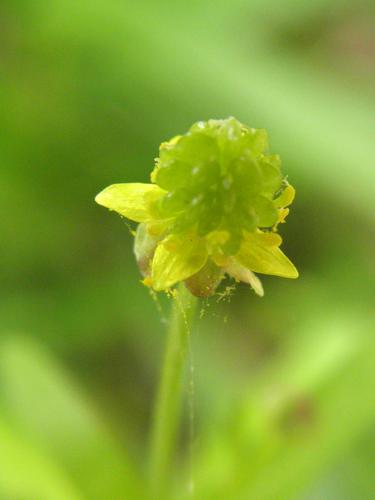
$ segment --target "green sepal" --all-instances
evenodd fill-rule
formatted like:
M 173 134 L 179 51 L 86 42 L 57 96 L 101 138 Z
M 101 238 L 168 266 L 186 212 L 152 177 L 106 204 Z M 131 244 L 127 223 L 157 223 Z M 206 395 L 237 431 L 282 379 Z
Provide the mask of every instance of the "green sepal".
M 208 297 L 214 294 L 214 293 L 224 276 L 224 270 L 218 266 L 209 258 L 206 263 L 202 268 L 202 269 L 186 280 L 185 279 L 185 284 L 189 291 L 194 295 L 198 297 Z
M 161 239 L 160 235 L 155 236 L 150 232 L 147 223 L 142 223 L 138 225 L 135 236 L 134 245 L 134 252 L 138 266 L 143 276 L 150 276 L 151 272 L 151 265 L 152 261 L 157 245 Z

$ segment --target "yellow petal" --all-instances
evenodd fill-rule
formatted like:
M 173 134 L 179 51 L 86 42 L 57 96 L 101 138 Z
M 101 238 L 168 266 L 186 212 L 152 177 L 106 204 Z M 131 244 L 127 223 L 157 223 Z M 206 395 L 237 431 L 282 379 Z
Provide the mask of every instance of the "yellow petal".
M 278 220 L 276 226 L 280 223 L 284 223 L 287 216 L 288 216 L 289 212 L 289 208 L 281 208 L 279 209 Z
M 154 289 L 158 291 L 168 289 L 176 283 L 184 280 L 196 273 L 203 267 L 207 259 L 208 253 L 203 239 L 193 235 L 189 235 L 179 236 L 171 235 L 158 245 L 152 263 L 152 285 Z
M 275 206 L 279 208 L 289 206 L 293 201 L 295 197 L 295 190 L 292 185 L 288 184 L 285 188 L 279 197 L 274 200 Z
M 158 186 L 153 184 L 137 183 L 127 183 L 125 184 L 115 184 L 108 187 L 98 194 L 95 200 L 98 204 L 115 211 L 129 219 L 138 222 L 144 222 L 150 220 L 151 216 L 149 210 L 150 203 L 166 193 Z
M 242 265 L 255 272 L 265 274 L 274 275 L 287 278 L 298 278 L 298 272 L 294 265 L 278 247 L 281 243 L 281 237 L 275 233 L 264 233 L 259 231 L 255 233 L 246 233 L 244 241 L 236 258 Z

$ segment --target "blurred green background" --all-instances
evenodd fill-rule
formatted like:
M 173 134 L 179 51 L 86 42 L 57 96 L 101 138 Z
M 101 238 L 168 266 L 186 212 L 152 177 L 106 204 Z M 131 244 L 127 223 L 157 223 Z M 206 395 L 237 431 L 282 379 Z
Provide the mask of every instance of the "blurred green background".
M 164 318 L 170 304 L 161 296 L 158 306 L 141 284 L 132 253 L 132 239 L 123 221 L 93 203 L 95 194 L 114 182 L 147 181 L 160 142 L 187 129 L 195 120 L 235 116 L 248 125 L 269 129 L 272 151 L 281 154 L 284 169 L 298 194 L 287 224 L 282 229 L 285 250 L 302 273 L 298 281 L 264 277 L 266 296 L 260 300 L 245 286 L 239 286 L 230 301 L 211 300 L 205 304 L 193 338 L 195 373 L 195 439 L 189 444 L 188 406 L 186 402 L 181 442 L 170 481 L 173 499 L 189 498 L 189 446 L 193 449 L 196 500 L 365 500 L 375 498 L 375 265 L 375 5 L 373 1 L 299 0 L 166 1 L 94 0 L 2 0 L 0 6 L 0 181 L 1 185 L 0 418 L 0 499 L 8 500 L 144 499 L 151 409 L 164 349 Z

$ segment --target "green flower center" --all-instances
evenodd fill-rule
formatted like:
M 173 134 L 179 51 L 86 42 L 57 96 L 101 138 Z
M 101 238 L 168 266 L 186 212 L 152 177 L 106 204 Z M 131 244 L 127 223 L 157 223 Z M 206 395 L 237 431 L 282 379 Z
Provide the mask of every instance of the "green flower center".
M 211 120 L 194 124 L 186 135 L 180 136 L 161 146 L 160 155 L 151 179 L 168 193 L 155 202 L 153 209 L 157 217 L 174 220 L 169 233 L 177 234 L 193 227 L 199 236 L 204 236 L 215 230 L 224 230 L 231 236 L 223 249 L 228 254 L 235 254 L 239 247 L 244 229 L 253 233 L 257 227 L 272 227 L 278 220 L 278 211 L 274 199 L 282 184 L 282 176 L 280 170 L 280 160 L 278 156 L 267 154 L 268 143 L 266 131 L 246 127 L 232 117 L 225 120 Z

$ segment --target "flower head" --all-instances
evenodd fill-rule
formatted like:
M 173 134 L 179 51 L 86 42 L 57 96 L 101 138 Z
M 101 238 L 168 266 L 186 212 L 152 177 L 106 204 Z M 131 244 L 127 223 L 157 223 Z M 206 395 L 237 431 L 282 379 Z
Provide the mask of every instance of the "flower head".
M 289 278 L 298 278 L 298 272 L 292 263 L 279 248 L 282 240 L 277 231 L 279 223 L 284 222 L 294 197 L 294 190 L 281 173 L 279 156 L 268 154 L 268 140 L 266 131 L 249 128 L 233 118 L 195 123 L 186 134 L 161 144 L 158 158 L 151 176 L 151 184 L 133 183 L 110 185 L 95 198 L 98 203 L 139 224 L 136 232 L 134 250 L 138 264 L 147 284 L 157 291 L 171 288 L 182 280 L 194 295 L 207 296 L 213 293 L 225 274 L 250 284 L 257 294 L 263 295 L 262 285 L 254 273 L 269 274 Z

